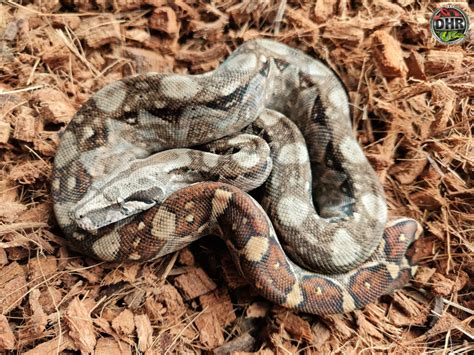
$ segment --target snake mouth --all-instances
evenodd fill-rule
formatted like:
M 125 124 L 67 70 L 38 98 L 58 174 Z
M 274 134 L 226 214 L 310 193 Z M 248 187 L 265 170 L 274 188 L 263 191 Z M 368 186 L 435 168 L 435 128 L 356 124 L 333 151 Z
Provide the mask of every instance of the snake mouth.
M 80 228 L 87 231 L 94 231 L 126 219 L 146 210 L 147 210 L 156 205 L 156 201 L 152 200 L 131 200 L 129 201 L 122 201 L 113 206 L 107 206 L 106 208 L 98 209 L 90 209 L 86 212 L 78 211 L 72 213 L 72 218 L 79 227 Z

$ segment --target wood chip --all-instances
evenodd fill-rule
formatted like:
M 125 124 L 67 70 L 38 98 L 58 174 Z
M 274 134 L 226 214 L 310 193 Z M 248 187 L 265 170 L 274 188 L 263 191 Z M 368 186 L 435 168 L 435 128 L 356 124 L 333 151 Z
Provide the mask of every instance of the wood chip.
M 338 41 L 348 43 L 352 45 L 357 46 L 361 44 L 364 38 L 365 33 L 363 29 L 361 29 L 359 25 L 353 21 L 342 20 L 335 18 L 326 20 L 326 26 L 322 37 L 330 39 L 334 41 Z
M 10 170 L 10 178 L 16 181 L 21 184 L 25 185 L 29 185 L 34 183 L 46 177 L 50 168 L 44 160 L 29 160 L 20 163 Z
M 215 290 L 217 291 L 200 296 L 199 299 L 203 309 L 207 312 L 215 313 L 221 327 L 225 327 L 232 323 L 236 320 L 236 317 L 231 300 L 228 293 L 224 290 Z
M 195 265 L 195 259 L 193 254 L 190 250 L 189 247 L 186 247 L 179 252 L 178 261 L 181 264 L 187 266 L 191 266 Z
M 149 318 L 145 313 L 140 315 L 135 315 L 134 320 L 136 327 L 137 331 L 138 343 L 138 348 L 141 352 L 145 352 L 152 347 L 153 343 L 153 329 Z
M 182 290 L 187 300 L 192 299 L 205 294 L 217 288 L 217 285 L 209 277 L 202 268 L 192 268 L 186 273 L 179 276 L 175 278 L 175 282 L 176 286 Z
M 69 327 L 69 334 L 74 343 L 81 352 L 90 353 L 94 350 L 96 343 L 96 339 L 92 319 L 90 315 L 90 310 L 84 301 L 80 301 L 76 296 L 71 302 L 67 308 L 65 318 Z
M 375 31 L 371 37 L 373 44 L 375 58 L 383 75 L 390 78 L 393 77 L 404 77 L 408 70 L 403 58 L 403 52 L 399 42 L 386 32 L 382 30 Z
M 125 355 L 131 355 L 132 351 L 130 345 L 122 341 L 114 339 L 110 337 L 106 337 L 104 338 L 99 338 L 96 345 L 95 350 L 95 354 L 104 354 Z
M 333 315 L 330 315 L 322 317 L 322 319 L 324 322 L 330 329 L 334 329 L 339 335 L 342 339 L 346 339 L 350 337 L 353 333 L 353 329 L 347 325 L 343 315 L 337 314 Z
M 444 203 L 443 197 L 440 194 L 439 189 L 430 189 L 428 190 L 420 191 L 410 194 L 410 199 L 416 204 L 422 208 L 433 211 L 439 209 Z
M 112 327 L 118 334 L 131 335 L 133 332 L 135 328 L 134 317 L 133 312 L 128 309 L 124 309 L 119 315 L 112 320 Z
M 436 271 L 436 269 L 434 268 L 430 268 L 422 266 L 419 266 L 417 270 L 414 281 L 418 282 L 423 285 L 423 284 L 427 284 Z
M 85 18 L 82 21 L 76 32 L 79 38 L 84 39 L 89 47 L 94 48 L 98 48 L 106 44 L 113 43 L 118 43 L 121 37 L 119 23 L 112 14 L 101 14 L 101 15 Z
M 425 55 L 425 69 L 427 73 L 431 75 L 444 74 L 448 73 L 451 71 L 458 71 L 461 69 L 464 56 L 462 52 L 455 51 L 437 50 L 429 50 Z
M 0 220 L 6 222 L 11 222 L 16 221 L 19 217 L 27 208 L 24 204 L 17 202 L 9 202 L 5 201 L 5 202 L 0 201 Z
M 125 32 L 125 36 L 130 39 L 135 41 L 138 42 L 142 43 L 150 39 L 150 34 L 149 32 L 142 29 L 137 28 L 133 28 L 133 29 L 128 30 Z
M 412 77 L 419 80 L 426 80 L 426 77 L 424 67 L 424 60 L 423 56 L 419 53 L 415 51 L 411 50 L 410 55 L 406 60 L 406 62 L 408 70 L 408 77 Z
M 73 340 L 67 334 L 62 334 L 62 335 L 54 338 L 48 341 L 42 343 L 38 345 L 32 349 L 23 353 L 25 355 L 36 355 L 53 354 L 67 350 L 76 351 L 79 349 L 75 347 Z
M 174 58 L 166 55 L 162 55 L 152 51 L 140 48 L 124 47 L 122 50 L 124 57 L 131 59 L 132 66 L 134 67 L 134 71 L 129 74 L 153 72 L 166 73 L 172 72 L 175 62 Z M 127 70 L 126 73 L 130 73 Z
M 246 313 L 246 317 L 249 318 L 261 318 L 265 317 L 270 309 L 270 306 L 268 302 L 254 302 L 247 308 Z
M 4 144 L 8 142 L 10 135 L 11 128 L 9 123 L 0 121 L 0 144 L 2 143 Z
M 159 8 L 154 9 L 153 13 L 149 20 L 149 26 L 153 29 L 158 30 L 165 33 L 171 37 L 179 37 L 180 24 L 177 20 L 176 12 L 169 6 L 164 6 Z
M 368 336 L 378 339 L 383 339 L 384 335 L 378 330 L 376 326 L 369 321 L 363 313 L 363 312 L 359 310 L 354 312 L 355 318 L 358 326 L 359 334 L 365 337 L 370 337 Z
M 7 264 L 8 264 L 8 260 L 7 255 L 4 249 L 2 248 L 0 248 L 0 269 Z
M 12 262 L 6 266 L 2 267 L 0 271 L 0 314 L 6 314 L 16 308 L 22 301 L 23 297 L 26 297 L 27 286 L 25 274 L 23 268 L 16 262 Z
M 237 352 L 243 354 L 247 351 L 249 352 L 253 350 L 257 341 L 250 333 L 246 333 L 218 347 L 213 349 L 213 354 L 218 355 L 237 354 Z M 257 354 L 256 352 L 252 354 Z
M 313 341 L 313 333 L 311 332 L 311 328 L 308 322 L 300 317 L 296 315 L 292 312 L 288 311 L 282 309 L 282 311 L 277 313 L 276 319 L 277 323 L 284 328 L 287 332 L 298 340 L 305 340 L 309 342 Z
M 35 91 L 34 98 L 40 108 L 41 117 L 47 122 L 59 124 L 64 123 L 62 124 L 68 123 L 73 116 L 76 110 L 72 105 L 66 95 L 60 91 L 52 88 L 46 88 Z
M 464 335 L 471 336 L 474 334 L 474 327 L 470 326 L 469 323 L 462 321 L 448 312 L 444 312 L 441 317 L 431 329 L 429 329 L 427 333 L 423 335 L 423 339 L 429 339 L 437 335 L 452 331 L 457 331 Z
M 13 350 L 15 346 L 15 337 L 11 329 L 7 318 L 2 314 L 0 314 L 0 351 L 9 350 Z
M 210 62 L 215 61 L 223 57 L 227 52 L 227 48 L 224 44 L 220 43 L 213 46 L 204 51 L 198 50 L 194 50 L 183 48 L 176 54 L 176 59 L 180 61 L 190 62 L 196 64 L 206 63 Z
M 36 133 L 37 123 L 36 118 L 33 114 L 33 110 L 27 107 L 23 106 L 19 108 L 15 125 L 13 136 L 16 139 L 28 142 L 32 142 L 34 140 Z
M 426 155 L 418 150 L 413 150 L 411 154 L 407 154 L 406 160 L 405 160 L 397 164 L 390 168 L 389 173 L 395 177 L 401 184 L 408 185 L 413 183 L 420 175 L 424 170 L 428 162 Z
M 319 351 L 321 351 L 323 346 L 329 339 L 331 337 L 331 333 L 329 329 L 321 322 L 316 322 L 311 328 L 312 334 L 313 332 L 313 336 L 314 342 L 313 340 L 312 345 L 316 347 Z
M 28 264 L 28 278 L 29 282 L 33 285 L 37 285 L 42 283 L 57 271 L 57 259 L 53 255 L 48 257 L 40 257 L 32 258 Z
M 337 0 L 317 0 L 315 5 L 314 8 L 314 18 L 316 23 L 322 23 L 326 22 L 328 18 L 335 14 L 337 5 Z
M 204 312 L 197 317 L 195 321 L 195 325 L 199 331 L 199 336 L 200 340 L 206 349 L 210 350 L 216 348 L 224 343 L 224 336 L 218 319 L 216 314 L 212 312 Z
M 185 312 L 185 309 L 183 300 L 176 288 L 169 284 L 165 284 L 153 289 L 153 299 L 149 299 L 151 303 L 155 304 L 159 302 L 164 304 L 166 308 L 165 312 L 173 314 L 181 314 Z
M 437 272 L 430 278 L 432 292 L 437 295 L 442 296 L 446 296 L 444 297 L 451 295 L 453 291 L 455 286 L 455 282 L 454 281 L 447 278 L 438 272 Z

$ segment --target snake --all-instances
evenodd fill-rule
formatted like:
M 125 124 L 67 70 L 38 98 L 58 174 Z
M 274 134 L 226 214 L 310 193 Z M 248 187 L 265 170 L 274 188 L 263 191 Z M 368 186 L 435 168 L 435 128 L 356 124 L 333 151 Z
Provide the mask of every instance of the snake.
M 325 64 L 299 50 L 269 39 L 256 39 L 242 43 L 215 69 L 204 74 L 140 73 L 108 84 L 94 94 L 80 107 L 63 132 L 54 161 L 51 190 L 56 219 L 72 248 L 88 256 L 107 261 L 144 262 L 157 259 L 181 249 L 203 236 L 216 235 L 224 241 L 238 270 L 253 288 L 269 301 L 296 311 L 319 315 L 349 312 L 375 302 L 379 297 L 405 285 L 415 273 L 416 265 L 410 252 L 412 244 L 422 233 L 421 225 L 413 218 L 399 217 L 389 220 L 383 188 L 353 132 L 347 92 L 339 77 Z

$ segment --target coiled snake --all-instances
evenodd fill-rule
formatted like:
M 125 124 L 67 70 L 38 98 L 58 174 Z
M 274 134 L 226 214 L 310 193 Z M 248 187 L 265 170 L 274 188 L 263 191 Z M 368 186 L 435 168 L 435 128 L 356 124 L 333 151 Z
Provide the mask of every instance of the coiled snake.
M 214 71 L 200 75 L 185 75 L 150 73 L 133 76 L 107 85 L 81 107 L 64 132 L 54 163 L 52 193 L 57 220 L 73 246 L 88 255 L 105 260 L 150 260 L 178 250 L 204 235 L 217 234 L 225 241 L 240 272 L 267 299 L 292 309 L 317 314 L 340 313 L 360 308 L 395 288 L 403 286 L 415 269 L 406 253 L 408 246 L 420 235 L 421 227 L 413 219 L 403 218 L 387 223 L 387 209 L 381 185 L 353 135 L 346 92 L 336 75 L 319 61 L 277 42 L 260 39 L 245 43 Z M 245 191 L 254 190 L 259 203 Z

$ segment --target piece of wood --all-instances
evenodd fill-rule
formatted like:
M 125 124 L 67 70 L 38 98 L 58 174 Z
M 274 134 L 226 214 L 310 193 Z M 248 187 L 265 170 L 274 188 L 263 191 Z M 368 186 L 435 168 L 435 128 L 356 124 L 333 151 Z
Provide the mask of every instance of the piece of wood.
M 197 297 L 205 294 L 216 289 L 217 285 L 209 277 L 202 268 L 195 267 L 191 269 L 186 273 L 179 276 L 175 278 L 175 282 L 176 286 L 182 290 L 185 296 L 185 300 L 193 299 Z
M 34 100 L 39 106 L 41 117 L 44 121 L 59 124 L 65 124 L 69 122 L 75 113 L 76 109 L 64 93 L 58 90 L 51 88 L 44 88 L 34 92 Z
M 336 0 L 317 0 L 315 5 L 314 8 L 314 18 L 316 23 L 325 23 L 331 16 L 335 14 L 338 1 Z
M 431 50 L 426 53 L 424 57 L 425 65 L 425 69 L 427 73 L 431 75 L 446 74 L 452 71 L 457 71 L 461 70 L 464 57 L 463 53 L 459 51 L 435 50 Z
M 21 106 L 18 110 L 18 114 L 16 116 L 15 128 L 14 129 L 13 136 L 15 139 L 27 142 L 31 142 L 34 140 L 37 130 L 37 120 L 33 113 L 34 111 L 30 108 L 25 106 Z
M 138 348 L 141 352 L 145 352 L 153 346 L 153 329 L 149 318 L 146 314 L 134 315 L 134 321 L 136 326 L 138 341 Z
M 84 39 L 88 46 L 92 48 L 99 48 L 106 44 L 119 42 L 121 38 L 119 23 L 113 14 L 105 13 L 100 15 L 84 18 L 81 23 L 76 33 L 79 38 Z
M 93 351 L 96 345 L 97 341 L 90 312 L 89 303 L 80 300 L 77 296 L 72 301 L 67 308 L 65 318 L 70 330 L 69 333 L 74 343 L 81 352 L 90 353 Z
M 166 73 L 172 73 L 175 64 L 175 60 L 172 56 L 164 55 L 145 49 L 141 48 L 129 47 L 124 47 L 122 49 L 123 57 L 131 59 L 131 64 L 134 68 L 133 73 L 146 73 L 151 72 Z M 126 74 L 132 74 L 132 72 L 127 69 Z
M 112 321 L 112 328 L 119 334 L 128 335 L 128 336 L 132 334 L 135 328 L 134 317 L 133 313 L 129 309 L 125 309 L 121 312 Z
M 379 30 L 375 32 L 371 37 L 373 45 L 373 50 L 376 61 L 383 75 L 390 78 L 395 77 L 404 77 L 408 70 L 404 61 L 404 55 L 399 42 L 393 37 L 385 31 Z
M 11 329 L 7 318 L 2 314 L 0 314 L 0 351 L 11 350 L 13 350 L 15 346 L 15 337 Z
M 6 314 L 16 308 L 27 294 L 27 284 L 24 269 L 16 262 L 13 262 L 1 268 L 0 273 L 0 314 Z
M 10 135 L 11 128 L 9 123 L 0 121 L 0 144 L 5 144 L 8 142 Z
M 207 312 L 211 312 L 215 314 L 222 328 L 232 324 L 236 319 L 236 315 L 234 311 L 233 305 L 228 293 L 224 290 L 214 290 L 216 291 L 200 296 L 199 298 L 202 308 Z
M 166 6 L 155 8 L 149 20 L 149 24 L 150 28 L 161 31 L 165 33 L 171 37 L 175 37 L 179 36 L 180 24 L 177 19 L 177 16 L 175 12 L 170 6 Z
M 410 55 L 406 60 L 406 62 L 408 70 L 408 77 L 412 77 L 419 80 L 426 80 L 426 78 L 424 66 L 424 59 L 422 55 L 416 51 L 411 50 Z
M 213 355 L 222 355 L 233 354 L 237 351 L 242 352 L 249 352 L 253 351 L 255 346 L 257 342 L 255 338 L 249 333 L 244 333 L 246 334 L 241 335 L 226 343 L 218 347 L 213 349 Z
M 195 321 L 195 325 L 199 331 L 199 336 L 200 340 L 207 350 L 213 349 L 223 344 L 224 342 L 224 335 L 218 319 L 216 314 L 212 312 L 205 312 L 197 316 Z

